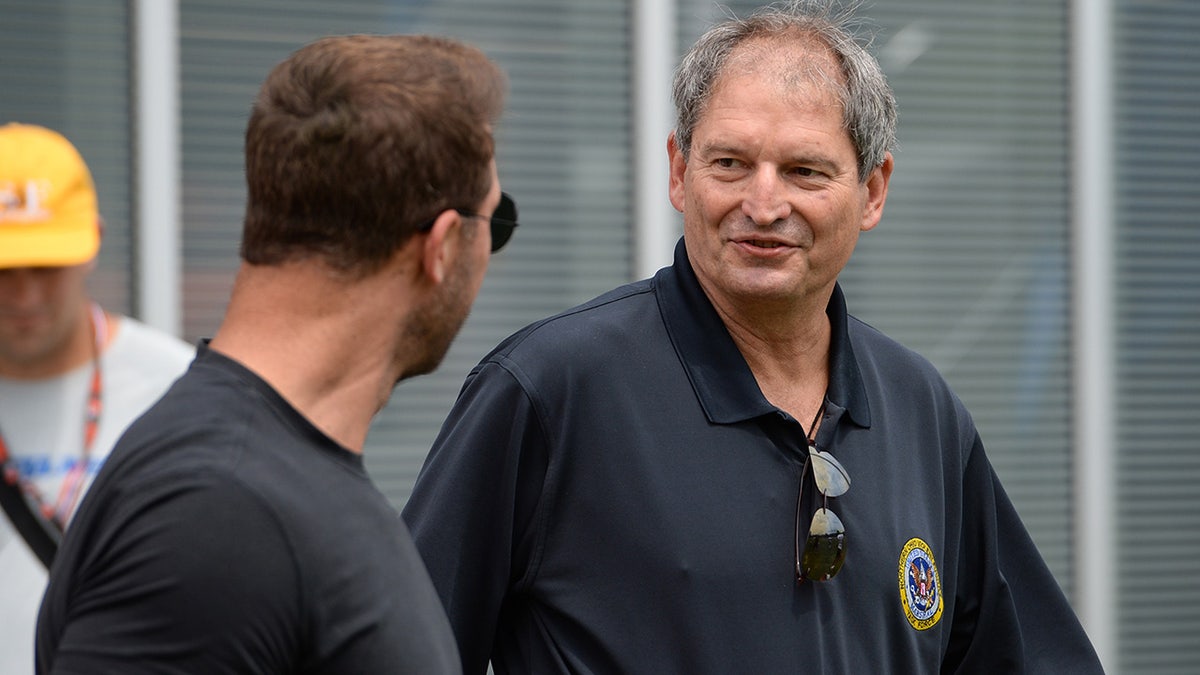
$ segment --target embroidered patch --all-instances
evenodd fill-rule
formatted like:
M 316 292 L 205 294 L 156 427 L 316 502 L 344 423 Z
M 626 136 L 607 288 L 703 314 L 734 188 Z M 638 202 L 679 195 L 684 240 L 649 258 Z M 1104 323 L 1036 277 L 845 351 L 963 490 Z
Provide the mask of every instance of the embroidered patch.
M 943 596 L 938 572 L 932 551 L 926 543 L 919 538 L 912 538 L 905 545 L 900 553 L 898 575 L 900 600 L 909 623 L 917 630 L 926 630 L 937 624 L 941 617 L 943 609 Z

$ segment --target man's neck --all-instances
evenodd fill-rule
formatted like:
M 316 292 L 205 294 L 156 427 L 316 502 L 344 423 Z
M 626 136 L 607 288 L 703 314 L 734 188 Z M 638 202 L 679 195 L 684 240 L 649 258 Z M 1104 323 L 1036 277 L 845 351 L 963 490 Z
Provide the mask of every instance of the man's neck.
M 824 325 L 786 341 L 770 341 L 744 331 L 730 331 L 767 400 L 806 424 L 823 400 L 829 383 L 829 368 L 830 334 L 827 318 L 821 314 Z
M 394 316 L 401 299 L 373 286 L 374 280 L 339 283 L 300 264 L 289 268 L 242 267 L 223 323 L 208 347 L 234 359 L 257 374 L 324 433 L 351 451 L 361 453 L 372 418 L 387 400 L 398 376 L 394 362 L 396 331 L 402 317 Z M 392 301 L 390 310 L 382 305 L 382 297 Z
M 814 299 L 810 306 L 756 308 L 738 307 L 735 313 L 714 302 L 718 313 L 768 401 L 806 424 L 823 401 L 828 386 L 831 328 L 826 312 L 827 300 Z

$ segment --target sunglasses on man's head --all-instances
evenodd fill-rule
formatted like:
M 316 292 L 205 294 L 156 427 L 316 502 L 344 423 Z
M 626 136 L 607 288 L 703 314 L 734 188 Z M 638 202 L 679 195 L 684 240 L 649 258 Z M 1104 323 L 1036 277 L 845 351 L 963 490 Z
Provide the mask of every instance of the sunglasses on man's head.
M 508 193 L 502 192 L 499 204 L 490 218 L 464 209 L 455 209 L 462 217 L 482 219 L 490 221 L 491 239 L 491 252 L 494 253 L 500 250 L 509 240 L 518 224 L 517 220 L 518 216 L 516 203 Z M 417 231 L 424 231 L 433 227 L 436 217 L 422 223 L 417 227 Z
M 795 526 L 796 573 L 797 583 L 807 580 L 828 581 L 840 571 L 846 556 L 845 528 L 841 521 L 828 507 L 828 500 L 842 495 L 849 489 L 850 480 L 847 472 L 831 454 L 817 449 L 816 445 L 810 442 L 802 473 L 798 497 Z M 810 465 L 812 469 L 815 485 L 822 498 L 822 503 L 813 516 L 802 547 L 801 544 L 801 510 L 805 481 Z

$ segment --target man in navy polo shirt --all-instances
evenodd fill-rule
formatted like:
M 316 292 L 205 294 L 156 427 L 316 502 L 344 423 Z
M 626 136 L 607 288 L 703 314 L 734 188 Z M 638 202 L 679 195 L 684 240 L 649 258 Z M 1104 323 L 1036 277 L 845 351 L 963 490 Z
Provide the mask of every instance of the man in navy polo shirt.
M 837 279 L 861 234 L 879 223 L 893 169 L 895 102 L 878 64 L 832 16 L 799 7 L 769 10 L 710 29 L 685 56 L 675 78 L 677 125 L 668 141 L 671 203 L 684 214 L 684 233 L 670 268 L 518 332 L 473 369 L 403 512 L 447 609 L 467 674 L 484 673 L 490 660 L 497 673 L 1100 673 L 1094 650 L 996 478 L 971 416 L 929 362 L 849 315 Z

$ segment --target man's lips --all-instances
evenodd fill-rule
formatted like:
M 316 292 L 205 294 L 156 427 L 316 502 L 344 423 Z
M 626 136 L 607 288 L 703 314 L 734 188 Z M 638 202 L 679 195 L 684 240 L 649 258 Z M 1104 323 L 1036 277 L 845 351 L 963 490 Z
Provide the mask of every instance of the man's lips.
M 792 244 L 777 240 L 752 238 L 734 239 L 733 243 L 744 251 L 758 255 L 766 255 L 781 254 L 795 248 Z
M 741 243 L 752 246 L 762 248 L 777 248 L 787 246 L 787 244 L 775 241 L 759 240 L 749 239 L 751 240 L 742 240 Z

